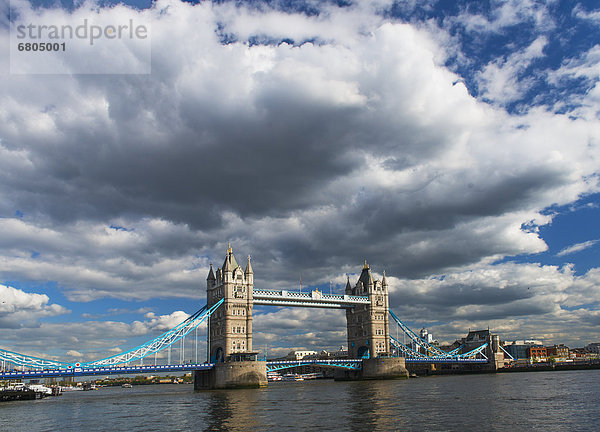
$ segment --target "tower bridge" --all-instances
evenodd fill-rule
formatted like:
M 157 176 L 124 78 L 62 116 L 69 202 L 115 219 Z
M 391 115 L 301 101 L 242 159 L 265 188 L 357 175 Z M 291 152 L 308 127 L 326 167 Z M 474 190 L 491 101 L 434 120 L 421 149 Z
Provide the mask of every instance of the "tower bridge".
M 254 273 L 249 256 L 245 268 L 239 266 L 230 245 L 222 266 L 214 270 L 211 263 L 207 279 L 207 304 L 179 325 L 159 336 L 131 350 L 95 361 L 71 363 L 38 358 L 0 349 L 1 370 L 0 379 L 6 379 L 184 371 L 193 371 L 195 375 L 195 388 L 230 388 L 266 385 L 266 371 L 309 365 L 334 368 L 342 372 L 338 377 L 349 379 L 361 379 L 407 377 L 406 364 L 483 364 L 494 370 L 504 358 L 497 339 L 488 333 L 469 342 L 467 346 L 446 352 L 424 340 L 401 321 L 389 308 L 388 284 L 384 272 L 381 281 L 375 279 L 366 260 L 356 283 L 352 285 L 348 277 L 344 294 L 326 294 L 318 290 L 303 292 L 288 290 L 269 290 L 254 287 Z M 341 309 L 345 311 L 347 325 L 348 359 L 264 362 L 257 360 L 257 352 L 253 351 L 253 305 Z M 171 349 L 178 344 L 184 353 L 185 336 L 207 321 L 207 362 L 198 363 L 196 342 L 196 361 L 185 364 L 183 354 L 178 363 L 171 362 Z M 408 346 L 390 335 L 390 319 L 411 342 Z M 157 353 L 168 349 L 168 365 L 157 365 Z

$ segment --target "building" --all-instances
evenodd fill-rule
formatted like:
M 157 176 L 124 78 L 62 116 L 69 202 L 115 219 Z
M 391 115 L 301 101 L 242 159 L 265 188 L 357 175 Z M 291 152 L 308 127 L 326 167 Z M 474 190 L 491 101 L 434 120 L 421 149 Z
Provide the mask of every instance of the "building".
M 252 354 L 252 330 L 253 288 L 253 271 L 249 256 L 245 270 L 238 264 L 229 245 L 225 259 L 222 267 L 217 269 L 215 274 L 211 263 L 207 281 L 207 307 L 209 308 L 224 298 L 224 302 L 209 319 L 208 343 L 211 363 L 227 360 L 235 353 L 238 357 L 242 354 Z
M 306 358 L 316 358 L 318 354 L 317 351 L 307 350 L 292 350 L 294 351 L 290 351 L 286 357 L 287 360 L 300 360 Z
M 389 308 L 388 297 L 388 286 L 384 272 L 382 281 L 375 280 L 368 265 L 365 261 L 361 274 L 356 284 L 352 287 L 348 278 L 345 293 L 347 295 L 368 297 L 371 302 L 367 305 L 357 305 L 353 308 L 346 309 L 348 346 L 348 357 L 353 358 L 371 358 L 390 354 L 389 320 L 388 315 Z
M 531 340 L 522 340 L 520 341 L 504 342 L 503 348 L 506 352 L 512 356 L 514 360 L 526 359 L 530 359 L 530 355 L 529 348 L 534 347 L 543 347 L 543 343 L 541 341 Z
M 548 357 L 546 348 L 544 347 L 537 347 L 529 346 L 528 351 L 529 357 L 531 362 L 546 362 Z
M 588 344 L 585 348 L 588 352 L 598 354 L 600 354 L 600 342 L 596 342 L 598 343 L 592 343 Z
M 564 345 L 565 344 L 562 344 L 558 345 L 554 345 L 546 348 L 547 353 L 548 357 L 563 358 L 569 358 L 569 348 Z

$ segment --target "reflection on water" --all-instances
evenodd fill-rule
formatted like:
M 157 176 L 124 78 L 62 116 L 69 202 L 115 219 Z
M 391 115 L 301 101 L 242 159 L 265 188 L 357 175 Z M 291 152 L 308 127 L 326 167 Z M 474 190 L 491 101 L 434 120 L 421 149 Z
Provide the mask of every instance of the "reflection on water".
M 596 430 L 600 399 L 600 371 L 570 371 L 509 374 L 431 377 L 397 381 L 343 382 L 324 381 L 273 383 L 266 389 L 251 390 L 194 392 L 188 385 L 139 386 L 132 389 L 110 388 L 89 392 L 71 392 L 59 397 L 35 401 L 21 401 L 0 404 L 0 431 L 179 431 L 269 431 L 290 430 L 407 431 L 438 430 L 459 431 L 484 429 L 491 431 L 521 430 L 568 431 Z
M 199 395 L 205 406 L 203 421 L 198 421 L 193 425 L 189 425 L 191 429 L 199 423 L 203 425 L 207 430 L 216 431 L 262 430 L 263 428 L 259 422 L 260 418 L 256 413 L 256 408 L 260 405 L 259 400 L 259 395 L 261 390 L 249 390 L 227 391 L 221 391 L 199 392 L 195 395 Z M 202 420 L 199 417 L 194 420 Z

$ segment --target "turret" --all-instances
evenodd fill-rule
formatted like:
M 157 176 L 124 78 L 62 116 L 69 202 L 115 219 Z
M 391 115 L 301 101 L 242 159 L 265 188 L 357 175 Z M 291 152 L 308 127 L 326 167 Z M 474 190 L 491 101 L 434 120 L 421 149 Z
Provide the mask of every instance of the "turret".
M 247 260 L 247 265 L 244 274 L 247 282 L 251 284 L 253 283 L 253 270 L 251 264 L 251 259 L 250 255 L 248 255 Z
M 223 281 L 226 282 L 233 280 L 232 272 L 237 269 L 238 265 L 233 254 L 232 249 L 229 243 L 225 260 L 223 264 Z
M 207 279 L 207 289 L 214 287 L 216 283 L 216 279 L 213 270 L 212 261 L 210 264 L 210 268 L 209 273 Z
M 345 294 L 348 295 L 352 295 L 352 288 L 349 280 L 349 276 L 347 276 L 347 283 L 345 289 Z

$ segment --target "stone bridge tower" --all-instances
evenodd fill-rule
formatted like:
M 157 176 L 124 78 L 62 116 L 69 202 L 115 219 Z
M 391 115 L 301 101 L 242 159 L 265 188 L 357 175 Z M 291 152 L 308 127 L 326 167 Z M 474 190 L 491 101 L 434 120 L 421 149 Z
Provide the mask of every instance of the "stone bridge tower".
M 241 359 L 244 354 L 252 353 L 252 320 L 253 298 L 253 271 L 249 256 L 245 271 L 239 266 L 229 245 L 223 266 L 217 269 L 216 276 L 211 265 L 207 279 L 207 307 L 210 307 L 223 298 L 225 299 L 224 303 L 215 311 L 209 319 L 208 344 L 211 363 L 229 360 L 236 358 Z
M 388 286 L 385 276 L 385 271 L 381 282 L 374 279 L 369 266 L 365 260 L 361 275 L 353 288 L 348 279 L 345 292 L 347 295 L 368 296 L 370 301 L 369 305 L 358 305 L 353 308 L 346 309 L 348 346 L 348 358 L 374 358 L 390 353 L 389 330 L 389 322 L 388 313 L 389 309 L 388 294 Z

